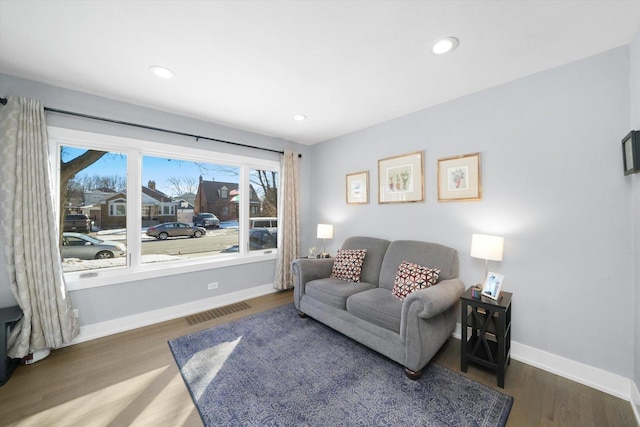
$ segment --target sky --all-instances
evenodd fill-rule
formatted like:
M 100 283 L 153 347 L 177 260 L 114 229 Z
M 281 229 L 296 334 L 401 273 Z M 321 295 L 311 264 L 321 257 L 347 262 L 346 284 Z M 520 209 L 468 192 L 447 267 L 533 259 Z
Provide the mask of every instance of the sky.
M 191 191 L 196 192 L 200 175 L 205 180 L 211 180 L 238 183 L 237 168 L 207 163 L 195 163 L 191 161 L 187 161 L 147 156 L 143 156 L 142 183 L 146 187 L 149 181 L 156 181 L 156 189 L 168 195 L 176 196 L 174 188 L 169 181 L 170 178 L 178 178 L 186 184 L 188 178 L 195 184 Z M 115 153 L 108 153 L 99 160 L 79 173 L 77 177 L 87 176 L 126 177 L 126 155 Z M 66 162 L 85 152 L 86 150 L 73 147 L 63 147 L 62 154 L 62 161 Z M 183 188 L 189 187 L 185 185 Z

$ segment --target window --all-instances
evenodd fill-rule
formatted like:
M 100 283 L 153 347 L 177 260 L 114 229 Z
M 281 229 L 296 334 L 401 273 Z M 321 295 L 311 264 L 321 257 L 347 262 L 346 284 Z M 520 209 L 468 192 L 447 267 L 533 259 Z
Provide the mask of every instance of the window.
M 167 216 L 171 216 L 175 215 L 175 205 L 171 204 L 172 205 L 163 205 L 162 208 L 162 215 Z
M 143 197 L 142 203 L 156 206 L 158 214 L 142 218 L 141 256 L 141 264 L 155 264 L 162 262 L 185 260 L 206 256 L 227 256 L 231 253 L 239 253 L 238 201 L 233 202 L 224 196 L 232 189 L 239 193 L 242 166 L 212 161 L 213 156 L 209 153 L 209 159 L 201 158 L 194 160 L 174 155 L 160 156 L 143 155 L 141 169 L 143 180 L 147 185 L 142 187 Z M 191 200 L 195 206 L 201 206 L 197 211 L 181 212 L 180 219 L 173 207 L 182 199 Z
M 250 204 L 250 217 L 247 223 L 249 230 L 249 251 L 274 250 L 277 246 L 277 226 L 278 186 L 278 173 L 273 170 L 252 169 L 250 172 L 251 191 Z M 254 226 L 260 217 L 264 217 L 264 221 L 259 221 L 260 227 Z
M 277 199 L 279 162 L 170 145 L 57 128 L 49 128 L 52 151 L 57 156 L 51 161 L 58 166 L 57 180 L 60 215 L 72 212 L 86 213 L 93 221 L 92 230 L 86 235 L 122 249 L 110 261 L 103 253 L 100 259 L 77 259 L 63 256 L 63 270 L 71 290 L 169 274 L 165 269 L 195 270 L 275 258 L 277 248 L 277 227 L 265 227 L 266 233 L 251 235 L 249 218 L 262 217 L 277 218 Z
M 112 216 L 126 216 L 126 201 L 125 201 L 121 199 L 117 199 L 119 200 L 109 202 L 109 215 Z

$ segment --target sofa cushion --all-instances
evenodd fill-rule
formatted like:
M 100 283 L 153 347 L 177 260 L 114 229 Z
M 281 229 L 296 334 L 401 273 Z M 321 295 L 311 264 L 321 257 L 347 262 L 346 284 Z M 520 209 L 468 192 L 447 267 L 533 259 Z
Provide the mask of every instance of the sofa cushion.
M 374 286 L 365 282 L 347 283 L 343 280 L 337 279 L 325 278 L 307 282 L 305 289 L 306 294 L 315 299 L 338 309 L 345 310 L 347 298 L 355 294 L 374 288 Z
M 362 267 L 366 254 L 366 249 L 340 249 L 335 258 L 330 278 L 354 282 L 359 282 L 361 278 Z
M 435 243 L 405 240 L 399 240 L 391 243 L 388 248 L 382 263 L 378 285 L 391 291 L 393 288 L 397 271 L 401 263 L 406 260 L 406 261 L 426 266 L 440 270 L 439 280 L 445 280 L 458 277 L 458 255 L 457 250 Z
M 372 237 L 354 236 L 346 239 L 340 249 L 366 249 L 367 253 L 362 267 L 361 281 L 369 283 L 378 286 L 379 282 L 381 265 L 390 242 L 388 240 Z
M 403 303 L 397 298 L 389 290 L 381 288 L 375 288 L 352 295 L 347 299 L 346 308 L 349 313 L 359 318 L 399 334 L 400 328 L 402 308 Z
M 403 261 L 398 268 L 394 284 L 392 291 L 393 295 L 403 301 L 407 295 L 415 290 L 427 288 L 436 284 L 441 270 L 426 267 L 413 263 L 407 261 Z

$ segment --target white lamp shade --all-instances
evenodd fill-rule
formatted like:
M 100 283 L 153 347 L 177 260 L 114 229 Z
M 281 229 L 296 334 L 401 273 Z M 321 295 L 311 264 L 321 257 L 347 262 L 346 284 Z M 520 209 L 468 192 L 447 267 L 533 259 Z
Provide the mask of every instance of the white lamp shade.
M 328 239 L 332 239 L 333 237 L 333 225 L 329 224 L 318 224 L 317 227 L 317 238 Z
M 504 237 L 477 234 L 473 234 L 472 239 L 470 255 L 473 257 L 494 261 L 502 261 L 503 256 Z

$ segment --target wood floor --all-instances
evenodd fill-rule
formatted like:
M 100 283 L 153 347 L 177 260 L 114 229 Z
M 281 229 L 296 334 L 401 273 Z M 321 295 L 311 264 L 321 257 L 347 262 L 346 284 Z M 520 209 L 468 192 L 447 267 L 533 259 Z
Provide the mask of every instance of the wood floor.
M 47 358 L 32 365 L 18 367 L 8 382 L 0 388 L 0 426 L 155 426 L 203 426 L 175 364 L 166 341 L 171 339 L 291 302 L 292 292 L 286 291 L 247 301 L 251 308 L 190 326 L 184 318 L 178 319 L 56 350 Z M 630 403 L 544 371 L 513 360 L 507 371 L 504 390 L 497 388 L 495 376 L 489 372 L 471 365 L 466 376 L 514 397 L 515 401 L 507 426 L 522 426 L 636 426 Z M 459 373 L 459 341 L 451 337 L 433 361 Z M 402 367 L 398 366 L 398 375 L 404 375 Z

